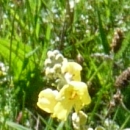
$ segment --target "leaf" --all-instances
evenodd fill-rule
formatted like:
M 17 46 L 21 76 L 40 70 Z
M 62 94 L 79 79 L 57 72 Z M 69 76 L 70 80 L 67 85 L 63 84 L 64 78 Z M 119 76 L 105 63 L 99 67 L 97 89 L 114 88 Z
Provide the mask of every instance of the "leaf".
M 17 130 L 32 130 L 30 129 L 16 123 L 9 121 L 7 121 L 6 124 L 11 127 L 16 129 Z
M 25 67 L 30 69 L 30 65 L 32 69 L 33 65 L 34 67 L 33 61 L 31 56 L 34 54 L 30 52 L 32 51 L 31 48 L 31 47 L 19 41 L 12 41 L 12 45 L 11 46 L 10 40 L 6 39 L 0 39 L 0 55 L 9 63 L 11 71 L 13 71 L 15 77 L 13 78 L 17 79 L 18 79 L 18 78 Z M 27 54 L 31 53 L 30 54 L 30 55 Z M 27 55 L 29 56 L 26 56 Z
M 98 20 L 99 24 L 99 29 L 101 37 L 103 47 L 106 54 L 109 54 L 110 47 L 109 46 L 105 32 L 104 28 L 103 27 L 101 18 L 99 10 L 97 9 Z

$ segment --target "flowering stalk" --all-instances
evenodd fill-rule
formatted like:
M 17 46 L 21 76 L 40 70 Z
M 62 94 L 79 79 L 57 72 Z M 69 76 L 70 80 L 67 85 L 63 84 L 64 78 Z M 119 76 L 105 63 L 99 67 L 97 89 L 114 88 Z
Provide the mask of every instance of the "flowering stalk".
M 38 107 L 45 111 L 52 114 L 50 115 L 59 119 L 59 120 L 66 121 L 67 118 L 73 107 L 76 113 L 78 113 L 84 106 L 89 104 L 91 101 L 91 99 L 88 92 L 87 85 L 83 82 L 81 82 L 81 77 L 80 75 L 82 68 L 78 63 L 74 62 L 68 62 L 67 59 L 62 56 L 59 52 L 59 51 L 54 50 L 56 51 L 49 52 L 48 57 L 45 61 L 45 73 L 48 78 L 55 79 L 57 87 L 57 90 L 53 90 L 49 88 L 45 89 L 39 93 L 38 101 L 37 103 Z

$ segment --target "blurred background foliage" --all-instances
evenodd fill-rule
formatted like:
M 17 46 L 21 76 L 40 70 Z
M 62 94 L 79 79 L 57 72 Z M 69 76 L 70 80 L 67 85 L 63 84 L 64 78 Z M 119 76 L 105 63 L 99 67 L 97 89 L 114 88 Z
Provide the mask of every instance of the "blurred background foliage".
M 88 84 L 90 94 L 92 98 L 92 104 L 84 109 L 88 113 L 89 117 L 86 127 L 96 127 L 97 125 L 101 125 L 109 129 L 117 130 L 111 126 L 105 126 L 104 120 L 109 119 L 118 124 L 120 130 L 127 127 L 130 127 L 130 108 L 129 101 L 130 97 L 129 92 L 130 92 L 129 79 L 129 70 L 127 70 L 130 64 L 130 2 L 127 0 L 115 0 L 111 1 L 107 0 L 97 0 L 99 1 L 91 0 L 88 1 L 84 0 L 7 0 L 1 0 L 0 3 L 0 75 L 0 130 L 11 130 L 15 129 L 18 130 L 42 130 L 40 129 L 49 130 L 68 130 L 73 128 L 69 117 L 67 122 L 59 122 L 49 117 L 49 115 L 40 110 L 36 105 L 39 92 L 44 88 L 50 87 L 50 83 L 48 83 L 44 74 L 44 61 L 46 58 L 46 54 L 48 50 L 59 50 L 67 58 L 75 61 L 82 65 L 83 68 L 82 73 L 82 80 Z M 117 76 L 121 74 L 125 69 L 128 73 L 124 76 L 120 76 L 118 83 L 115 88 L 115 83 Z M 115 94 L 119 96 L 118 98 L 114 98 Z M 121 94 L 117 93 L 118 89 L 120 90 Z M 115 104 L 111 104 L 113 100 Z

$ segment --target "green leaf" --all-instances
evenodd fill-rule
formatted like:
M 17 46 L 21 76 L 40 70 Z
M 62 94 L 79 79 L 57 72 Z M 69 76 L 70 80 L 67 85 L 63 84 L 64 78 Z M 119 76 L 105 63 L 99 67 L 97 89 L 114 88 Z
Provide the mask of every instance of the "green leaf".
M 25 67 L 30 69 L 30 65 L 32 69 L 33 65 L 34 67 L 33 61 L 31 56 L 34 54 L 30 52 L 32 51 L 31 48 L 31 47 L 21 42 L 17 41 L 12 41 L 12 46 L 9 40 L 7 39 L 0 39 L 0 55 L 10 64 L 10 68 L 12 72 L 13 71 L 15 77 L 13 78 L 17 79 L 18 78 Z M 31 53 L 30 54 L 30 55 L 27 54 Z M 27 55 L 29 56 L 26 56 Z
M 99 24 L 99 29 L 101 37 L 103 47 L 106 54 L 109 54 L 110 47 L 109 46 L 105 32 L 104 28 L 103 27 L 101 18 L 99 10 L 97 9 L 98 20 Z
M 16 123 L 9 121 L 7 121 L 6 124 L 11 127 L 16 129 L 17 130 L 32 130 L 30 129 Z

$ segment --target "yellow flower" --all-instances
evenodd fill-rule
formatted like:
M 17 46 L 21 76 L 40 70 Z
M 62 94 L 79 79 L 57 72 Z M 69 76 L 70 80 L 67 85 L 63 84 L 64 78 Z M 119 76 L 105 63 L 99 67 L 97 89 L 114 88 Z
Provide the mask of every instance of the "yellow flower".
M 37 106 L 43 110 L 49 113 L 53 113 L 55 105 L 56 105 L 57 101 L 56 100 L 56 96 L 58 95 L 58 91 L 49 89 L 50 88 L 48 88 L 44 90 L 39 93 L 39 98 L 38 99 Z
M 68 115 L 72 108 L 74 108 L 76 112 L 77 112 L 82 109 L 83 106 L 89 104 L 91 102 L 91 98 L 90 97 L 87 89 L 87 85 L 85 83 L 76 81 L 72 81 L 70 82 L 69 83 L 69 84 L 64 85 L 62 89 L 60 91 L 56 99 L 58 100 L 58 101 L 55 107 L 54 106 L 54 111 L 52 115 L 52 117 L 56 117 L 61 120 L 65 121 L 66 120 Z
M 62 69 L 62 73 L 65 74 L 65 77 L 67 81 L 75 80 L 76 81 L 80 81 L 81 79 L 80 73 L 82 69 L 81 65 L 77 64 L 79 63 L 73 62 L 63 62 L 63 65 L 61 69 Z
M 67 118 L 72 108 L 74 108 L 76 112 L 80 111 L 83 107 L 85 105 L 89 104 L 91 102 L 91 98 L 90 97 L 87 89 L 87 85 L 85 83 L 77 81 L 72 81 L 70 82 L 62 87 L 62 88 L 59 92 L 55 90 L 56 91 L 49 89 L 50 88 L 44 90 L 40 92 L 37 104 L 39 108 L 40 108 L 45 111 L 52 114 L 52 117 L 55 117 L 61 120 L 65 121 Z

